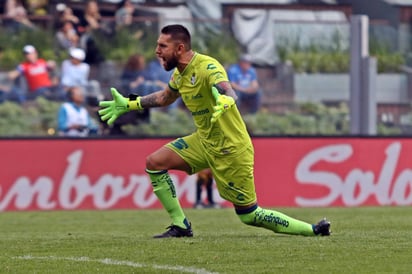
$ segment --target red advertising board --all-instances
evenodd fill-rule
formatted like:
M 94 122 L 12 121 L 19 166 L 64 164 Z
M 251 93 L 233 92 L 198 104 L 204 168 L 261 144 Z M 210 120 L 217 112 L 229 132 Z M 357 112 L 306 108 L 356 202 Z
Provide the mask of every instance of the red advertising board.
M 0 140 L 0 211 L 15 210 L 46 210 L 156 208 L 161 207 L 151 189 L 150 179 L 144 171 L 146 156 L 170 140 L 162 139 L 122 140 L 72 140 L 54 139 L 36 140 Z M 285 206 L 317 207 L 336 206 L 391 205 L 412 205 L 412 140 L 407 139 L 373 138 L 255 138 L 253 142 L 255 147 L 255 181 L 259 204 L 266 207 Z M 181 202 L 184 207 L 191 207 L 195 198 L 195 176 L 189 176 L 182 172 L 171 172 Z M 224 203 L 219 197 L 215 188 L 215 197 L 218 202 Z

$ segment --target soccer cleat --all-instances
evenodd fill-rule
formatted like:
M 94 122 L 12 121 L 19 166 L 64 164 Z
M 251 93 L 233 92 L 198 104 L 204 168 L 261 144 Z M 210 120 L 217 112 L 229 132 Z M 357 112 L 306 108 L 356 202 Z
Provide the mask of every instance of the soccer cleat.
M 193 233 L 191 227 L 184 229 L 175 225 L 170 225 L 172 226 L 167 227 L 168 230 L 162 234 L 156 235 L 152 238 L 168 238 L 177 237 L 175 238 L 184 237 L 193 237 Z
M 313 225 L 313 230 L 315 234 L 315 235 L 328 236 L 331 234 L 330 227 L 330 222 L 325 219 L 327 218 L 324 218 L 315 225 Z

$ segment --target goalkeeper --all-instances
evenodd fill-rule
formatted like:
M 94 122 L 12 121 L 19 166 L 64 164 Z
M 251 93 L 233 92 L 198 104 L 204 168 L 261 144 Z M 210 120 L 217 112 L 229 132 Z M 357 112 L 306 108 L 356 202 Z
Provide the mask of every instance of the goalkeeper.
M 111 124 L 125 112 L 169 105 L 180 97 L 191 113 L 197 130 L 192 134 L 172 141 L 148 156 L 146 160 L 146 171 L 150 177 L 154 192 L 168 213 L 172 221 L 166 232 L 153 236 L 157 238 L 180 237 L 193 237 L 192 228 L 181 207 L 171 178 L 168 171 L 172 169 L 184 171 L 190 175 L 207 168 L 212 170 L 220 196 L 233 204 L 237 215 L 244 224 L 268 229 L 278 233 L 310 236 L 317 235 L 330 235 L 330 223 L 324 219 L 314 225 L 294 219 L 279 212 L 259 207 L 255 191 L 253 170 L 254 166 L 254 151 L 251 140 L 235 103 L 236 96 L 228 81 L 225 70 L 219 62 L 211 57 L 194 52 L 191 48 L 191 37 L 187 29 L 181 25 L 168 25 L 162 29 L 157 41 L 156 54 L 163 62 L 163 66 L 167 71 L 174 70 L 168 86 L 163 90 L 141 97 L 130 95 L 128 99 L 119 94 L 115 88 L 111 89 L 113 100 L 100 102 L 101 109 L 99 113 L 102 120 Z

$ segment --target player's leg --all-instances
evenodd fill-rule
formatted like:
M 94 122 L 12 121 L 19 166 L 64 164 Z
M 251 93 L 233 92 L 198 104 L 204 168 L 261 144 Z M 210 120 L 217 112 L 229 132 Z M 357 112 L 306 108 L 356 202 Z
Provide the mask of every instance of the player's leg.
M 263 209 L 257 205 L 257 201 L 254 184 L 253 169 L 253 148 L 249 148 L 240 155 L 229 157 L 225 156 L 224 159 L 215 159 L 216 166 L 212 169 L 220 195 L 225 199 L 233 203 L 237 214 L 241 221 L 246 224 L 265 228 L 273 231 L 277 233 L 312 236 L 318 233 L 316 225 L 311 224 L 295 219 L 275 210 Z
M 330 223 L 324 219 L 317 224 L 310 224 L 296 219 L 286 215 L 278 211 L 268 209 L 264 209 L 255 204 L 248 206 L 241 206 L 235 205 L 235 209 L 238 216 L 243 223 L 254 226 L 261 227 L 271 230 L 277 233 L 296 235 L 311 236 L 320 235 L 325 236 L 330 235 L 329 226 L 330 228 Z
M 187 170 L 187 164 L 173 151 L 165 147 L 163 147 L 147 157 L 146 171 L 150 177 L 152 183 L 153 191 L 160 201 L 161 203 L 168 213 L 172 220 L 172 226 L 176 226 L 185 229 L 189 229 L 190 225 L 180 205 L 173 182 L 168 172 L 169 169 Z
M 154 192 L 168 213 L 172 220 L 172 224 L 167 232 L 163 234 L 155 236 L 159 238 L 168 237 L 172 237 L 193 236 L 192 231 L 189 223 L 180 205 L 173 182 L 168 172 L 168 170 L 172 169 L 184 171 L 191 175 L 194 171 L 193 162 L 191 155 L 196 155 L 197 151 L 190 147 L 196 147 L 195 142 L 192 141 L 193 137 L 187 136 L 188 137 L 180 138 L 164 146 L 147 157 L 146 164 L 146 171 L 150 176 Z

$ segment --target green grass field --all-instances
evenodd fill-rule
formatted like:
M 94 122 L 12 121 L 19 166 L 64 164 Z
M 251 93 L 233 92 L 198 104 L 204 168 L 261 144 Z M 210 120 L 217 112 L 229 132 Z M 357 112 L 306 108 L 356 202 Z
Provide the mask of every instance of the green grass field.
M 326 215 L 332 222 L 332 237 L 310 237 L 279 235 L 263 229 L 243 225 L 237 218 L 232 209 L 185 210 L 194 228 L 195 237 L 191 238 L 169 239 L 152 239 L 151 235 L 163 232 L 170 221 L 163 210 L 26 212 L 0 212 L 0 273 L 258 273 L 412 273 L 412 207 L 365 207 L 363 208 L 283 208 L 279 210 L 291 216 L 314 223 Z

